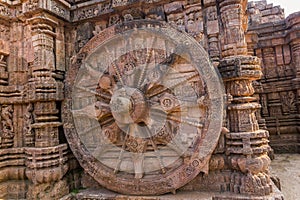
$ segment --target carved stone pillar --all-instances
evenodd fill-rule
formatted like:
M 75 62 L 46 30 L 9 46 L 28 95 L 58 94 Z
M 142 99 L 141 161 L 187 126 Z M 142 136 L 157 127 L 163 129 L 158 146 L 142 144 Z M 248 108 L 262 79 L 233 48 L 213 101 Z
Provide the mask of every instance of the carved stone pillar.
M 226 92 L 233 97 L 232 101 L 228 108 L 229 128 L 230 132 L 226 134 L 226 142 L 227 148 L 226 153 L 230 162 L 231 167 L 237 171 L 231 175 L 230 192 L 245 194 L 266 195 L 271 193 L 270 179 L 268 173 L 268 168 L 270 163 L 270 159 L 267 154 L 269 150 L 268 141 L 269 132 L 260 129 L 255 114 L 260 107 L 253 95 L 254 94 L 253 81 L 261 78 L 261 68 L 260 60 L 256 57 L 247 55 L 248 52 L 245 37 L 245 32 L 247 28 L 247 18 L 245 12 L 247 4 L 247 0 L 218 0 L 218 5 L 221 13 L 220 17 L 221 23 L 220 27 L 222 48 L 222 54 L 223 58 L 220 64 L 220 69 L 226 88 Z
M 247 0 L 230 0 L 226 1 L 222 0 L 216 0 L 219 4 L 219 9 L 220 9 L 222 25 L 221 26 L 222 35 L 221 39 L 222 47 L 222 55 L 224 58 L 227 57 L 239 55 L 247 55 L 247 45 L 245 35 L 245 31 L 247 28 L 247 21 L 248 19 L 245 12 L 247 5 Z
M 32 39 L 34 54 L 34 60 L 31 67 L 32 77 L 29 79 L 27 96 L 29 103 L 25 117 L 26 126 L 25 141 L 27 147 L 25 151 L 27 156 L 26 163 L 26 175 L 33 184 L 31 184 L 27 196 L 32 199 L 38 198 L 39 193 L 44 194 L 47 186 L 51 192 L 55 192 L 55 199 L 60 197 L 68 192 L 68 187 L 65 180 L 62 179 L 69 169 L 68 160 L 68 148 L 66 144 L 60 144 L 59 139 L 59 131 L 62 124 L 59 115 L 59 102 L 63 100 L 63 84 L 61 81 L 61 71 L 56 69 L 55 42 L 57 21 L 50 16 L 44 13 L 44 14 L 34 16 L 28 20 L 32 28 Z M 57 192 L 57 187 L 61 188 Z M 60 74 L 55 73 L 59 71 Z
M 208 52 L 213 63 L 215 67 L 219 65 L 220 61 L 220 57 L 219 38 L 219 30 L 217 9 L 216 5 L 216 1 L 206 0 L 204 2 L 205 27 L 208 40 Z
M 59 120 L 59 112 L 57 108 L 57 101 L 61 101 L 63 98 L 62 83 L 55 80 L 55 66 L 54 43 L 55 34 L 53 31 L 53 26 L 56 26 L 55 21 L 43 16 L 35 16 L 28 21 L 32 24 L 32 37 L 34 53 L 34 60 L 32 68 L 32 77 L 29 81 L 28 87 L 30 92 L 28 95 L 29 101 L 33 103 L 35 117 L 33 127 L 35 134 L 35 147 L 49 147 L 59 145 L 59 128 L 62 124 Z

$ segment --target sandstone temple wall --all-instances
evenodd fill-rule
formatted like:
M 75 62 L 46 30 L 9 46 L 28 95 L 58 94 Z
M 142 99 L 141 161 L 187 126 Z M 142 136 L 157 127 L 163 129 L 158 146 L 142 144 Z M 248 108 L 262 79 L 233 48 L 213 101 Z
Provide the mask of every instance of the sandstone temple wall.
M 261 118 L 266 120 L 261 122 L 270 131 L 270 143 L 273 149 L 277 152 L 299 152 L 299 82 L 298 84 L 299 76 L 299 33 L 300 13 L 295 13 L 285 18 L 283 11 L 279 6 L 274 6 L 263 0 L 258 2 L 253 2 L 248 4 L 248 11 L 250 15 L 249 20 L 249 27 L 247 35 L 249 54 L 258 56 L 262 61 L 263 76 L 261 80 L 256 83 L 256 91 L 260 98 L 260 102 L 262 106 L 261 113 Z
M 300 13 L 292 14 L 285 20 L 282 8 L 269 5 L 264 1 L 257 3 L 249 3 L 245 0 L 185 0 L 181 1 L 161 0 L 95 0 L 91 1 L 73 0 L 0 0 L 0 7 L 0 198 L 58 199 L 80 187 L 100 188 L 99 184 L 81 168 L 69 147 L 63 127 L 62 111 L 67 90 L 64 85 L 68 70 L 79 65 L 80 51 L 95 35 L 101 37 L 102 31 L 107 28 L 128 21 L 144 19 L 164 21 L 181 31 L 186 32 L 205 48 L 215 68 L 219 70 L 226 88 L 227 113 L 219 142 L 205 169 L 190 183 L 181 189 L 218 192 L 226 192 L 234 194 L 263 196 L 272 194 L 275 187 L 272 183 L 268 168 L 270 164 L 268 138 L 271 132 L 271 145 L 277 152 L 299 152 L 299 136 L 298 125 L 300 109 Z

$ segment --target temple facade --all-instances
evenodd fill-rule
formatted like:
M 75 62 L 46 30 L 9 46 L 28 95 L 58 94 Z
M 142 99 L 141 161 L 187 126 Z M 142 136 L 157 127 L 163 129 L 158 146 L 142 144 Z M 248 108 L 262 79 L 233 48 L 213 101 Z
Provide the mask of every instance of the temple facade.
M 92 0 L 0 0 L 0 199 L 98 199 L 88 195 L 76 195 L 76 191 L 81 188 L 97 190 L 103 188 L 126 195 L 136 195 L 146 199 L 151 195 L 158 199 L 161 194 L 179 191 L 211 192 L 213 199 L 284 199 L 276 187 L 280 185 L 277 178 L 270 175 L 269 166 L 274 152 L 299 152 L 300 76 L 300 11 L 285 18 L 283 9 L 263 1 L 251 2 L 244 0 Z
M 298 56 L 299 36 L 298 32 L 299 12 L 295 13 L 285 18 L 283 9 L 278 6 L 274 6 L 263 1 L 248 3 L 249 21 L 249 28 L 246 36 L 250 55 L 255 55 L 261 58 L 262 64 L 263 75 L 262 79 L 255 84 L 256 92 L 262 106 L 260 114 L 261 123 L 270 133 L 270 143 L 273 149 L 278 153 L 299 152 L 299 138 L 297 117 L 298 113 L 298 77 L 298 69 L 299 65 Z

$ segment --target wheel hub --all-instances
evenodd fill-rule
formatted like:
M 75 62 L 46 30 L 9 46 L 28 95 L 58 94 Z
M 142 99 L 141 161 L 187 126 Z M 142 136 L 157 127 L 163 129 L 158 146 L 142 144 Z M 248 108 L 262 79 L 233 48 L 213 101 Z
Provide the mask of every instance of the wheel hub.
M 122 124 L 128 124 L 146 122 L 148 114 L 148 108 L 145 99 L 144 95 L 139 89 L 127 87 L 125 87 L 115 91 L 111 99 L 110 104 L 112 114 L 116 121 Z

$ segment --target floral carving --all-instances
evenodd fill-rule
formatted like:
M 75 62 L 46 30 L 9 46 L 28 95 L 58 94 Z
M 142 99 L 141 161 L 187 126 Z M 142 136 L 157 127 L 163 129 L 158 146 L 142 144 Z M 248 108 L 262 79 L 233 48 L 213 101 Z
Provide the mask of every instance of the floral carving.
M 0 15 L 6 16 L 7 17 L 11 17 L 12 15 L 11 10 L 5 5 L 4 4 L 0 4 Z

